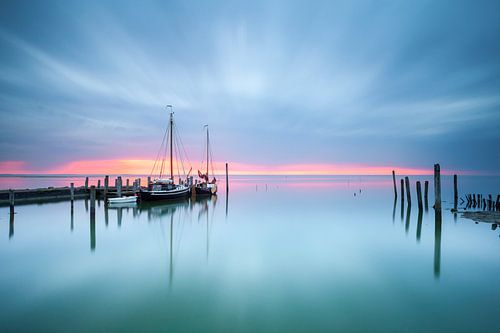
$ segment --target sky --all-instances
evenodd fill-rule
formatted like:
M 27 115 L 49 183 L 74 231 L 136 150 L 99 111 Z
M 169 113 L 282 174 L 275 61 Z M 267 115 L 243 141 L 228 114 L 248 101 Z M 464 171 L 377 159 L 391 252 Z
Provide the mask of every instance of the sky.
M 213 153 L 219 170 L 225 161 L 242 173 L 385 173 L 393 168 L 408 173 L 427 172 L 438 162 L 442 169 L 466 173 L 500 174 L 500 2 L 496 1 L 159 1 L 2 1 L 0 8 L 0 173 L 106 173 L 108 169 L 126 173 L 144 173 L 151 168 L 168 122 L 167 104 L 173 105 L 177 127 L 194 169 L 203 158 L 204 124 L 209 124 Z

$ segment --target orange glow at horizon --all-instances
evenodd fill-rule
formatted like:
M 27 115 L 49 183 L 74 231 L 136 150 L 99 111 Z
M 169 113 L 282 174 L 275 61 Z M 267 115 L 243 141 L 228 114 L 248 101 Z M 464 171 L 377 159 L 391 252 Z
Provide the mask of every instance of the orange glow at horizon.
M 276 165 L 272 166 L 231 162 L 229 165 L 229 175 L 236 175 L 337 175 L 390 175 L 394 169 L 396 174 L 405 175 L 429 175 L 433 174 L 433 169 L 405 168 L 400 168 L 393 166 L 376 166 L 357 164 L 294 164 Z M 145 175 L 150 174 L 155 160 L 139 159 L 122 159 L 120 160 L 89 160 L 75 161 L 67 163 L 58 167 L 46 170 L 33 170 L 29 169 L 26 162 L 20 161 L 6 161 L 0 162 L 0 174 L 80 174 L 84 175 L 101 174 L 126 174 Z M 225 163 L 221 162 L 214 162 L 214 174 L 225 174 Z M 196 177 L 198 169 L 202 170 L 200 165 L 194 165 L 191 174 Z M 177 174 L 177 166 L 174 161 L 174 174 Z M 450 174 L 453 172 L 444 170 L 442 174 Z M 165 168 L 168 174 L 168 165 Z M 186 172 L 190 169 L 187 165 Z

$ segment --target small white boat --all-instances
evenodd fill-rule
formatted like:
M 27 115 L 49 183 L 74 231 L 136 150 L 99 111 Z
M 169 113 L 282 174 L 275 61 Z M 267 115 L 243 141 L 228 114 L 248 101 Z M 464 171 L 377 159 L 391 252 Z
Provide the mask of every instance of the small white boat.
M 113 198 L 108 198 L 108 204 L 119 204 L 132 203 L 136 203 L 137 199 L 137 197 L 135 196 L 127 196 L 123 197 Z

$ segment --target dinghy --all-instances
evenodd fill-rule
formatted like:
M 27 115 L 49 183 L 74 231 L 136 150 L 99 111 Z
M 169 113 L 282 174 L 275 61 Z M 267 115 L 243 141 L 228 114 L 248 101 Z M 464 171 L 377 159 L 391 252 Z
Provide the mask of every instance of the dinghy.
M 112 205 L 113 204 L 121 204 L 136 203 L 137 199 L 137 197 L 135 196 L 125 196 L 127 197 L 109 198 L 108 199 L 108 204 Z

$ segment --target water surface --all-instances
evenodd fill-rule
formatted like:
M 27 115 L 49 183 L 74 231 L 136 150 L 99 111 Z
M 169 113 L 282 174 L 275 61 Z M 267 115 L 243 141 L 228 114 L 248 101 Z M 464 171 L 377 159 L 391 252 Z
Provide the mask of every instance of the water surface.
M 432 205 L 432 185 L 428 210 L 419 211 L 415 199 L 410 211 L 397 200 L 395 206 L 391 177 L 240 177 L 232 179 L 230 194 L 226 196 L 223 183 L 219 196 L 211 199 L 106 210 L 102 201 L 97 208 L 95 222 L 90 221 L 88 200 L 76 201 L 72 212 L 70 203 L 66 201 L 39 205 L 18 205 L 12 222 L 7 207 L 0 207 L 0 332 L 65 331 L 85 332 L 92 331 L 123 332 L 151 331 L 200 332 L 309 332 L 313 331 L 372 332 L 496 332 L 500 307 L 500 292 L 497 281 L 500 274 L 500 246 L 499 229 L 493 231 L 490 224 L 476 224 L 450 212 L 452 193 L 451 178 L 443 178 L 443 209 L 441 223 L 437 222 Z M 497 193 L 500 182 L 498 178 L 476 177 L 460 177 L 460 192 Z M 414 197 L 414 181 L 429 179 L 424 177 L 411 177 Z

